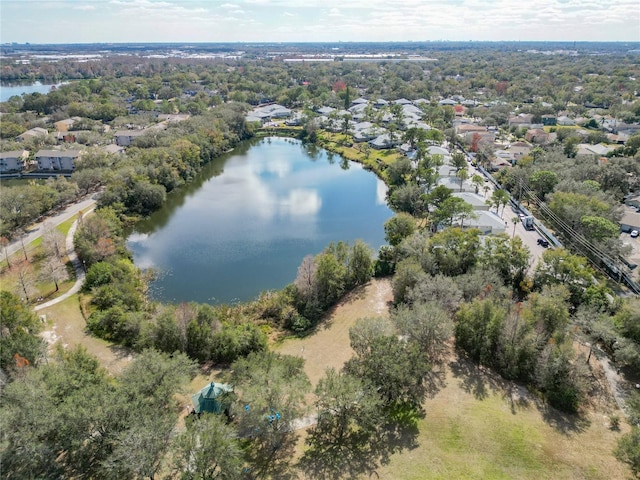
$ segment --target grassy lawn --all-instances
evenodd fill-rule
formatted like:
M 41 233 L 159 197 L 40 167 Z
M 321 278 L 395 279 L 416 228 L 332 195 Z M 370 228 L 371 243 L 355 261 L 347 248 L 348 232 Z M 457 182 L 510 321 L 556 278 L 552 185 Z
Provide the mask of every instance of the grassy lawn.
M 59 342 L 66 347 L 83 346 L 93 355 L 95 355 L 103 366 L 113 373 L 118 373 L 131 359 L 131 352 L 125 348 L 110 343 L 106 341 L 90 335 L 85 331 L 86 323 L 80 309 L 79 297 L 77 293 L 66 300 L 48 308 L 37 312 L 41 315 L 46 315 L 47 326 L 43 336 L 51 343 Z
M 512 396 L 508 389 L 511 385 L 453 355 L 447 367 L 443 386 L 437 394 L 425 402 L 426 417 L 418 420 L 416 427 L 408 437 L 394 445 L 388 462 L 372 473 L 360 477 L 395 480 L 502 479 L 597 479 L 628 478 L 627 468 L 613 457 L 612 452 L 621 433 L 609 430 L 606 412 L 592 411 L 582 418 L 562 414 L 546 407 L 524 389 L 515 388 Z M 384 279 L 375 281 L 350 295 L 334 309 L 315 333 L 304 338 L 288 338 L 273 348 L 277 351 L 306 358 L 305 369 L 314 386 L 328 366 L 339 369 L 352 353 L 349 343 L 348 330 L 358 318 L 388 315 L 388 303 L 392 298 L 389 280 Z M 303 451 L 305 432 L 301 432 L 297 450 L 298 455 Z
M 446 379 L 446 385 L 436 396 L 425 403 L 426 417 L 418 422 L 417 446 L 392 455 L 390 462 L 377 470 L 379 478 L 417 480 L 444 479 L 607 479 L 627 477 L 627 468 L 613 457 L 612 452 L 620 433 L 611 431 L 603 415 L 593 414 L 584 419 L 561 414 L 538 404 L 533 398 L 513 402 L 503 387 L 490 381 L 486 374 L 460 360 L 451 363 Z

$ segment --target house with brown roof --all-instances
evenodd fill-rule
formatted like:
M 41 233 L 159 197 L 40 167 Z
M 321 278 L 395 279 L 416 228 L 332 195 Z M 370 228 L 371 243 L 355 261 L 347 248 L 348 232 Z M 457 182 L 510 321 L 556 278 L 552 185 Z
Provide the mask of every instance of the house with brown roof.
M 82 119 L 76 116 L 58 121 L 54 123 L 54 127 L 57 132 L 65 133 L 69 131 L 72 126 L 76 123 Z
M 24 132 L 15 138 L 18 142 L 22 142 L 28 140 L 32 138 L 42 137 L 46 137 L 48 135 L 48 131 L 45 129 L 40 127 L 36 127 L 31 129 Z
M 549 133 L 548 133 L 541 129 L 529 129 L 525 135 L 525 139 L 529 142 L 539 144 L 545 144 L 549 143 Z

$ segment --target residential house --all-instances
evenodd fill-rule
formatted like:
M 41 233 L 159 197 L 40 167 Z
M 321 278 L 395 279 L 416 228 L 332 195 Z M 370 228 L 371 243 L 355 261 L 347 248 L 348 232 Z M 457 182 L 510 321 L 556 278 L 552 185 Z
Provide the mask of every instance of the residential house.
M 379 136 L 382 133 L 380 128 L 370 122 L 360 122 L 355 124 L 354 124 L 352 129 L 353 133 L 353 140 L 358 143 L 372 140 Z
M 442 100 L 441 100 L 437 103 L 441 106 L 455 106 L 457 102 L 455 100 L 449 99 L 444 99 Z
M 285 121 L 285 125 L 290 126 L 298 126 L 302 125 L 303 121 L 303 117 L 302 113 L 298 112 L 294 112 L 294 113 L 291 117 L 286 119 Z
M 79 122 L 82 118 L 77 116 L 58 121 L 54 123 L 54 127 L 57 132 L 64 133 L 68 132 L 75 123 Z
M 104 146 L 103 149 L 106 153 L 113 154 L 123 155 L 125 153 L 125 149 L 122 147 L 115 144 L 111 144 Z
M 381 108 L 386 106 L 390 103 L 384 99 L 380 98 L 379 98 L 375 100 L 373 104 L 375 108 Z
M 503 219 L 494 212 L 487 210 L 477 210 L 476 213 L 478 217 L 474 219 L 472 218 L 465 219 L 463 227 L 468 228 L 476 228 L 484 235 L 494 235 L 506 232 L 507 225 Z
M 369 103 L 368 100 L 362 97 L 356 99 L 351 102 L 351 105 L 363 104 L 365 105 Z
M 515 116 L 510 116 L 508 119 L 508 123 L 509 127 L 524 127 L 528 128 L 532 127 L 533 123 L 533 114 L 526 114 L 522 113 Z
M 556 122 L 558 126 L 575 126 L 576 122 L 572 119 L 567 116 L 558 116 Z
M 159 114 L 157 117 L 159 121 L 174 122 L 179 122 L 184 121 L 190 118 L 190 114 Z
M 409 105 L 413 103 L 409 100 L 405 98 L 399 98 L 401 99 L 394 100 L 393 103 L 396 104 L 405 105 Z
M 455 126 L 454 129 L 457 135 L 463 138 L 463 140 L 469 143 L 473 142 L 476 136 L 479 144 L 492 144 L 495 140 L 495 132 L 489 131 L 488 127 L 475 124 L 462 123 Z
M 328 115 L 335 111 L 336 111 L 336 109 L 332 107 L 326 106 L 325 106 L 318 108 L 317 111 L 320 115 Z
M 259 118 L 263 122 L 272 119 L 287 118 L 292 115 L 292 110 L 278 104 L 271 104 L 258 107 L 249 112 L 249 115 Z
M 555 126 L 557 123 L 557 117 L 554 115 L 542 115 L 541 120 L 542 118 L 542 124 L 545 126 Z
M 604 156 L 608 153 L 614 150 L 615 148 L 610 147 L 600 144 L 593 145 L 589 144 L 577 144 L 577 155 L 593 155 Z
M 380 150 L 385 149 L 389 149 L 399 145 L 399 136 L 396 135 L 393 139 L 389 133 L 385 133 L 368 142 L 371 147 Z
M 42 137 L 46 137 L 48 135 L 48 131 L 45 129 L 40 127 L 36 127 L 31 129 L 24 132 L 15 138 L 19 142 L 23 142 L 32 138 Z
M 453 192 L 451 195 L 463 199 L 467 203 L 473 206 L 475 211 L 488 211 L 490 207 L 486 202 L 485 197 L 476 193 L 470 192 Z
M 136 138 L 140 137 L 149 132 L 147 129 L 138 129 L 136 130 L 120 130 L 115 132 L 114 137 L 117 145 L 123 147 L 130 146 Z
M 550 140 L 549 133 L 541 129 L 529 129 L 525 135 L 525 139 L 529 142 L 537 144 L 547 144 Z
M 38 170 L 74 171 L 75 167 L 75 161 L 81 156 L 83 152 L 79 150 L 40 150 L 35 154 Z
M 29 153 L 27 150 L 14 150 L 16 151 L 0 152 L 0 173 L 19 172 L 23 170 L 25 162 L 28 157 Z

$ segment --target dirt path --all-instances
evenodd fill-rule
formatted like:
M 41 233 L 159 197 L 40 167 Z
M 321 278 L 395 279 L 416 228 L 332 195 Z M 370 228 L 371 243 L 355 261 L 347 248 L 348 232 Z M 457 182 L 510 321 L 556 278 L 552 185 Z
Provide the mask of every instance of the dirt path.
M 603 353 L 596 355 L 596 357 L 602 367 L 611 392 L 619 409 L 626 415 L 624 396 L 623 390 L 620 385 L 620 376 L 617 370 L 614 368 L 606 355 Z
M 294 338 L 288 339 L 273 349 L 279 352 L 295 356 L 299 356 L 305 359 L 305 370 L 313 386 L 324 374 L 326 368 L 333 367 L 339 370 L 343 365 L 353 354 L 349 340 L 349 330 L 358 318 L 373 317 L 386 317 L 389 313 L 389 306 L 393 297 L 390 279 L 374 279 L 366 285 L 357 289 L 346 296 L 333 310 L 325 321 L 319 325 L 318 329 L 315 333 L 300 339 Z

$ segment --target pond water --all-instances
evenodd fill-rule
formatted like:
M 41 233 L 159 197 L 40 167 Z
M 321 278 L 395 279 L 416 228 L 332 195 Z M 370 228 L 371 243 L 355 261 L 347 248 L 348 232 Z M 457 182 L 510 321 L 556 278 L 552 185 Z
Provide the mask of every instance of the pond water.
M 153 298 L 167 302 L 191 301 L 217 303 L 253 300 L 262 291 L 282 288 L 293 281 L 304 255 L 320 253 L 330 242 L 364 240 L 376 251 L 385 243 L 383 224 L 393 214 L 385 202 L 386 187 L 375 175 L 355 163 L 348 162 L 323 150 L 302 145 L 298 140 L 275 138 L 249 141 L 228 154 L 207 165 L 195 182 L 169 195 L 165 207 L 137 225 L 128 237 L 128 247 L 133 252 L 135 264 L 142 268 L 153 268 L 159 276 L 152 284 L 150 293 Z
M 51 84 L 43 84 L 40 82 L 36 82 L 32 84 L 4 84 L 0 85 L 0 102 L 4 102 L 13 96 L 19 96 L 26 93 L 26 94 L 37 93 L 46 94 L 50 92 L 53 86 L 58 87 L 63 84 L 61 83 L 53 85 Z

